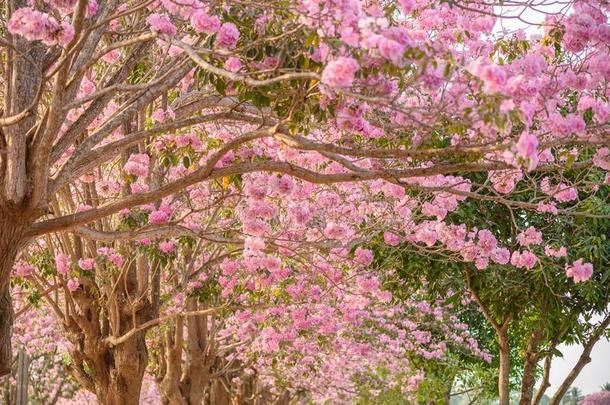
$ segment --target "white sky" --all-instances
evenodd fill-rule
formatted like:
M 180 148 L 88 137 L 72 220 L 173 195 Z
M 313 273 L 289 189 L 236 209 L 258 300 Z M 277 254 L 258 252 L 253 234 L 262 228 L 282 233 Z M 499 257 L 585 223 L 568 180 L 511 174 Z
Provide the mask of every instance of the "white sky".
M 591 355 L 592 360 L 582 371 L 573 384 L 582 390 L 584 394 L 600 391 L 600 385 L 610 382 L 610 341 L 604 340 L 599 342 L 594 348 Z M 582 351 L 582 346 L 560 346 L 559 349 L 563 354 L 564 358 L 555 358 L 552 364 L 550 381 L 551 385 L 547 392 L 547 396 L 554 392 L 558 387 L 577 361 Z

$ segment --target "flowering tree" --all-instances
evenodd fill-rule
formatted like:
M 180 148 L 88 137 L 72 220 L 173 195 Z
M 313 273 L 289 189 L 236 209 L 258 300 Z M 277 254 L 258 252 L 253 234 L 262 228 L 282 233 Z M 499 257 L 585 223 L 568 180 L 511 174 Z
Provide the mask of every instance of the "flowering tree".
M 158 252 L 171 256 L 180 235 L 203 241 L 194 253 L 203 263 L 223 257 L 238 263 L 216 268 L 221 297 L 233 297 L 240 306 L 270 302 L 250 293 L 300 295 L 300 287 L 312 294 L 358 276 L 366 278 L 346 285 L 372 291 L 364 306 L 345 295 L 328 303 L 346 317 L 358 304 L 377 315 L 365 318 L 386 328 L 389 308 L 376 309 L 390 298 L 352 263 L 369 264 L 368 253 L 350 249 L 375 232 L 382 232 L 387 245 L 407 241 L 423 251 L 444 250 L 483 269 L 494 263 L 530 269 L 540 260 L 530 247 L 537 244 L 539 230 L 520 225 L 520 246 L 512 251 L 495 243 L 489 232 L 443 221 L 465 199 L 492 201 L 514 208 L 570 217 L 583 206 L 579 192 L 588 187 L 608 187 L 609 175 L 588 179 L 569 176 L 574 169 L 609 168 L 608 129 L 609 28 L 605 1 L 576 1 L 562 12 L 548 17 L 539 36 L 528 38 L 522 33 L 497 35 L 493 28 L 502 17 L 491 2 L 401 0 L 396 2 L 332 1 L 301 1 L 296 3 L 176 0 L 119 2 L 115 0 L 36 1 L 12 0 L 2 12 L 2 81 L 0 243 L 0 366 L 8 372 L 12 315 L 8 281 L 11 270 L 42 283 L 42 268 L 30 262 L 41 255 L 64 294 L 56 300 L 77 317 L 86 312 L 108 346 L 142 345 L 146 328 L 160 322 L 160 293 L 197 280 L 203 287 L 206 278 L 163 284 L 158 265 L 174 266 Z M 594 268 L 585 257 L 564 263 L 568 275 L 576 282 L 590 278 Z M 280 344 L 279 331 L 286 325 L 279 316 L 278 326 L 266 330 L 268 348 Z M 121 312 L 127 302 L 138 311 L 113 319 L 106 310 Z M 155 254 L 132 253 L 141 242 L 154 244 Z M 515 185 L 526 184 L 535 195 L 523 201 Z M 86 298 L 75 307 L 67 303 L 72 295 Z M 502 390 L 500 404 L 508 403 L 507 390 Z M 105 314 L 100 322 L 87 310 Z M 131 370 L 140 381 L 145 369 Z M 108 400 L 129 404 L 119 395 Z
M 599 405 L 610 404 L 610 392 L 606 391 L 601 391 L 599 392 L 593 393 L 586 396 L 583 401 L 580 402 L 580 404 L 585 405 Z

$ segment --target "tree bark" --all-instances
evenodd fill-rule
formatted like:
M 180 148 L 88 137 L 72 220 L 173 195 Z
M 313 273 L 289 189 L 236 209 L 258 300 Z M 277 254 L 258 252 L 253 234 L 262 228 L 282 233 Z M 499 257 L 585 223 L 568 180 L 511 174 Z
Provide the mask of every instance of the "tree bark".
M 550 370 L 553 356 L 550 351 L 545 359 L 544 364 L 544 369 L 542 379 L 539 387 L 534 398 L 531 403 L 531 405 L 538 405 L 542 399 L 546 391 L 550 385 Z M 550 348 L 554 349 L 556 345 L 555 341 Z
M 535 372 L 537 363 L 539 358 L 538 353 L 538 348 L 543 336 L 543 332 L 541 328 L 535 328 L 529 340 L 525 356 L 524 368 L 521 386 L 521 395 L 519 405 L 531 405 L 533 396 L 533 392 L 536 379 Z
M 216 405 L 230 405 L 230 394 L 225 388 L 220 379 L 216 379 L 212 384 L 210 392 L 210 403 Z
M 17 221 L 15 213 L 0 208 L 0 377 L 11 372 L 12 353 L 11 348 L 11 343 L 13 319 L 13 310 L 10 292 L 10 274 L 23 237 L 25 227 Z
M 510 368 L 510 347 L 506 330 L 504 330 L 498 333 L 499 349 L 499 355 L 500 365 L 498 381 L 499 405 L 510 405 L 510 388 L 509 384 Z
M 113 367 L 110 371 L 110 375 L 109 384 L 107 388 L 97 392 L 97 396 L 104 405 L 138 405 L 139 401 L 143 377 L 148 361 L 148 355 L 143 335 L 140 335 L 112 349 L 112 354 L 114 358 Z

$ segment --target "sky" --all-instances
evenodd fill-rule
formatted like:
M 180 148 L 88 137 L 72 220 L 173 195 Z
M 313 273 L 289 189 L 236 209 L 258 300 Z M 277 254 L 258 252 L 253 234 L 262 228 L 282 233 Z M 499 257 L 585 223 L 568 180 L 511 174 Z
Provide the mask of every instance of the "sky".
M 610 382 L 610 340 L 600 340 L 594 348 L 590 356 L 592 360 L 582 371 L 573 384 L 582 390 L 586 394 L 599 391 L 602 384 Z M 562 352 L 564 358 L 556 357 L 552 364 L 550 381 L 551 385 L 547 391 L 548 396 L 553 394 L 576 363 L 583 349 L 581 345 L 562 345 L 557 348 Z M 509 30 L 523 29 L 529 34 L 536 33 L 537 28 L 517 19 L 506 19 L 497 28 L 498 32 L 503 28 Z M 565 0 L 538 0 L 538 4 L 544 3 L 539 9 L 545 12 L 558 12 L 565 8 Z M 526 10 L 521 19 L 534 24 L 542 22 L 545 17 L 545 13 Z M 497 14 L 501 11 L 507 15 L 517 15 L 521 10 L 517 8 L 496 7 Z
M 592 360 L 582 371 L 573 384 L 582 390 L 584 394 L 600 391 L 600 385 L 610 382 L 610 341 L 605 340 L 599 342 L 594 348 L 591 355 Z M 551 367 L 551 375 L 550 379 L 551 385 L 546 394 L 552 394 L 558 387 L 574 365 L 575 365 L 582 351 L 582 346 L 567 346 L 563 345 L 558 348 L 563 354 L 564 358 L 555 358 Z

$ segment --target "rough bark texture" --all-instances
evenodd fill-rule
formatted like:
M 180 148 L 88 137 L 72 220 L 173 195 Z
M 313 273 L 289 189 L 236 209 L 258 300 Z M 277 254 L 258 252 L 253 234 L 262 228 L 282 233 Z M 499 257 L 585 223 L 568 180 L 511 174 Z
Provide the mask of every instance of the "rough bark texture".
M 208 334 L 215 333 L 213 327 L 208 327 L 208 316 L 194 316 L 186 319 L 177 318 L 171 325 L 165 335 L 165 340 L 161 349 L 162 356 L 159 360 L 161 364 L 160 383 L 164 403 L 174 405 L 195 405 L 202 404 L 206 391 L 211 392 L 211 385 L 215 377 L 212 376 L 212 368 L 216 362 L 216 356 L 214 352 L 214 340 L 209 338 Z M 187 308 L 190 312 L 205 308 L 196 299 L 190 297 L 187 301 Z M 183 336 L 185 330 L 187 335 Z
M 72 353 L 73 364 L 70 370 L 72 374 L 84 388 L 96 394 L 99 403 L 105 405 L 138 405 L 143 377 L 148 361 L 148 353 L 145 340 L 145 329 L 133 334 L 134 327 L 141 325 L 158 315 L 149 299 L 150 290 L 148 280 L 151 271 L 145 258 L 140 255 L 136 261 L 130 262 L 127 269 L 116 276 L 113 282 L 99 283 L 104 299 L 99 298 L 100 290 L 88 287 L 86 279 L 80 279 L 84 284 L 71 296 L 78 309 L 72 310 L 66 320 L 67 333 L 74 346 Z M 109 337 L 123 336 L 132 333 L 129 338 L 117 344 L 110 343 Z M 75 243 L 77 250 L 82 248 L 83 242 Z M 96 251 L 95 246 L 90 246 L 91 251 Z M 108 269 L 102 269 L 107 276 Z
M 27 133 L 37 121 L 34 114 L 4 128 L 0 132 L 2 152 L 0 172 L 0 322 L 0 376 L 9 372 L 11 360 L 11 344 L 13 313 L 9 284 L 10 273 L 25 231 L 21 207 L 28 194 L 26 165 L 27 157 Z M 20 37 L 7 36 L 12 46 L 7 54 L 6 79 L 4 95 L 11 95 L 5 98 L 3 108 L 7 116 L 25 111 L 31 106 L 38 93 L 42 75 L 41 69 L 45 48 L 38 43 L 32 43 Z M 5 3 L 8 11 L 27 5 L 27 0 L 16 0 Z
M 146 366 L 148 362 L 148 357 L 143 335 L 140 335 L 114 348 L 111 352 L 112 362 L 108 368 L 109 376 L 107 386 L 96 386 L 98 400 L 105 405 L 138 405 L 139 401 L 142 382 Z
M 539 387 L 534 398 L 531 403 L 531 405 L 538 405 L 542 399 L 546 391 L 550 385 L 550 370 L 553 356 L 550 352 L 546 357 L 544 363 L 544 369 L 542 379 Z M 556 348 L 556 342 L 553 342 L 551 348 Z
M 12 357 L 11 346 L 11 342 L 13 318 L 13 311 L 10 293 L 10 287 L 9 280 L 11 271 L 22 240 L 25 227 L 12 212 L 0 208 L 0 376 L 10 373 Z
M 498 381 L 499 399 L 499 405 L 510 405 L 510 389 L 509 385 L 510 367 L 510 347 L 508 337 L 505 330 L 498 334 L 499 348 L 499 357 L 500 365 Z
M 539 358 L 538 353 L 538 347 L 543 336 L 542 329 L 537 328 L 533 331 L 529 340 L 525 357 L 524 368 L 521 386 L 521 395 L 519 405 L 531 405 L 533 396 L 533 392 L 536 379 L 535 372 L 537 363 Z

